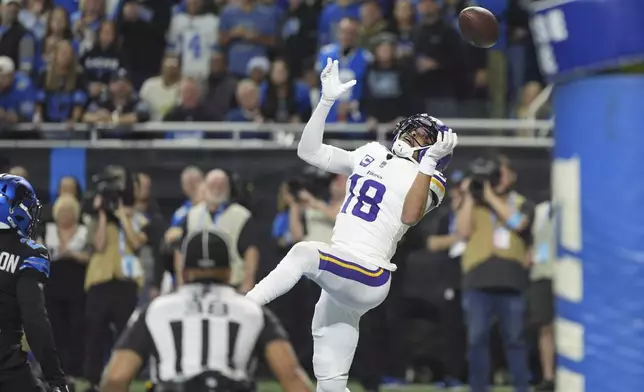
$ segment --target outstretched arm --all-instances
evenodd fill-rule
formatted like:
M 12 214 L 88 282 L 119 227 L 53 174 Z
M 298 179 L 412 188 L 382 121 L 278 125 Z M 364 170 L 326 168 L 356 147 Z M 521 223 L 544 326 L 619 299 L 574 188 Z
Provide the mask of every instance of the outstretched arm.
M 323 170 L 335 173 L 348 175 L 352 173 L 353 165 L 352 154 L 345 150 L 322 143 L 324 128 L 327 116 L 336 99 L 355 84 L 355 80 L 342 84 L 339 78 L 338 62 L 328 58 L 326 66 L 321 73 L 322 93 L 322 97 L 318 105 L 311 116 L 304 129 L 298 147 L 297 152 L 299 157 L 306 162 Z
M 323 170 L 334 173 L 351 175 L 353 167 L 352 153 L 343 149 L 322 143 L 323 139 L 323 135 L 326 118 L 334 102 L 322 99 L 312 114 L 303 131 L 301 139 L 298 145 L 297 153 L 300 158 L 306 162 Z

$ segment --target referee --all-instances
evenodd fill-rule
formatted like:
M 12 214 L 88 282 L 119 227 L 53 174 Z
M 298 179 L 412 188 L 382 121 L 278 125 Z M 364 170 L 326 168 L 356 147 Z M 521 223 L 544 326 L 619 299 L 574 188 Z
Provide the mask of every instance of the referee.
M 228 283 L 230 276 L 230 258 L 225 235 L 212 230 L 192 233 L 183 240 L 182 252 L 185 256 L 183 275 L 185 285 L 179 288 L 177 292 L 155 298 L 122 335 L 104 373 L 101 388 L 102 392 L 126 392 L 147 358 L 153 355 L 156 364 L 157 392 L 241 392 L 252 391 L 254 387 L 253 373 L 257 360 L 257 355 L 263 353 L 269 365 L 285 392 L 312 392 L 311 384 L 300 365 L 281 325 L 272 313 L 240 295 Z

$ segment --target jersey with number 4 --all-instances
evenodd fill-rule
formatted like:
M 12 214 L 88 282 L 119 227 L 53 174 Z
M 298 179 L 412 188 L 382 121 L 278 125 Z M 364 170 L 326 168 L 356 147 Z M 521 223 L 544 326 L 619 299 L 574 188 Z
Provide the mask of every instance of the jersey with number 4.
M 202 79 L 207 78 L 210 72 L 211 59 L 218 41 L 219 20 L 217 16 L 210 14 L 191 16 L 186 13 L 181 13 L 174 16 L 172 20 L 168 35 L 168 42 L 170 51 L 181 56 L 182 68 L 182 72 L 183 76 Z
M 376 142 L 372 142 L 353 151 L 353 172 L 347 182 L 347 192 L 341 210 L 336 219 L 332 240 L 333 245 L 344 249 L 362 260 L 392 271 L 397 269 L 390 261 L 394 254 L 398 243 L 409 227 L 400 221 L 405 198 L 418 172 L 418 166 L 413 161 L 395 156 L 384 146 Z M 431 191 L 427 202 L 426 213 L 441 203 L 445 194 L 446 180 L 440 172 L 435 171 L 430 187 Z

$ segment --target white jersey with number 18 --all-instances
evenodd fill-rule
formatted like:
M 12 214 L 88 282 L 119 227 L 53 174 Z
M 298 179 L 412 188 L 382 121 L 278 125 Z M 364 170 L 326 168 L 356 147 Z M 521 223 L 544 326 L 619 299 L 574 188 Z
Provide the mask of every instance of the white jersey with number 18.
M 348 178 L 346 196 L 336 220 L 331 244 L 354 255 L 364 261 L 392 271 L 396 270 L 396 265 L 390 262 L 395 252 L 398 243 L 409 227 L 400 221 L 405 198 L 418 172 L 417 164 L 409 160 L 395 156 L 384 146 L 376 142 L 371 142 L 353 151 L 353 174 Z M 442 173 L 435 171 L 430 188 L 431 192 L 427 203 L 427 212 L 439 205 L 445 196 L 446 181 Z

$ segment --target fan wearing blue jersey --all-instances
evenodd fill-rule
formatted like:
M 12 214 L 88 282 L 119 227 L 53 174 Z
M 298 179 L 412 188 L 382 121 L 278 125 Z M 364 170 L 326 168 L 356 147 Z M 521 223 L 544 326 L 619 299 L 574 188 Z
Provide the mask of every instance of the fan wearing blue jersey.
M 30 78 L 20 72 L 15 72 L 15 66 L 11 58 L 4 56 L 0 56 L 0 121 L 8 123 L 15 123 L 25 121 L 31 121 L 34 113 L 36 93 Z
M 345 83 L 355 79 L 358 84 L 343 93 L 332 107 L 327 118 L 326 122 L 347 122 L 352 123 L 364 121 L 359 105 L 363 91 L 362 86 L 368 67 L 372 60 L 372 55 L 366 49 L 358 47 L 358 20 L 349 18 L 343 18 L 339 25 L 337 43 L 327 45 L 321 48 L 317 65 L 319 70 L 325 67 L 327 58 L 338 61 L 340 82 Z
M 42 366 L 43 372 L 51 391 L 56 392 L 68 391 L 65 374 L 63 373 L 54 343 L 50 324 L 45 307 L 43 287 L 49 276 L 50 270 L 49 254 L 46 248 L 32 239 L 40 219 L 41 205 L 30 183 L 22 177 L 8 174 L 0 174 L 0 391 L 10 391 L 31 392 L 42 391 L 39 381 L 34 378 L 27 360 L 27 354 L 21 350 L 21 340 L 24 332 L 33 353 Z

